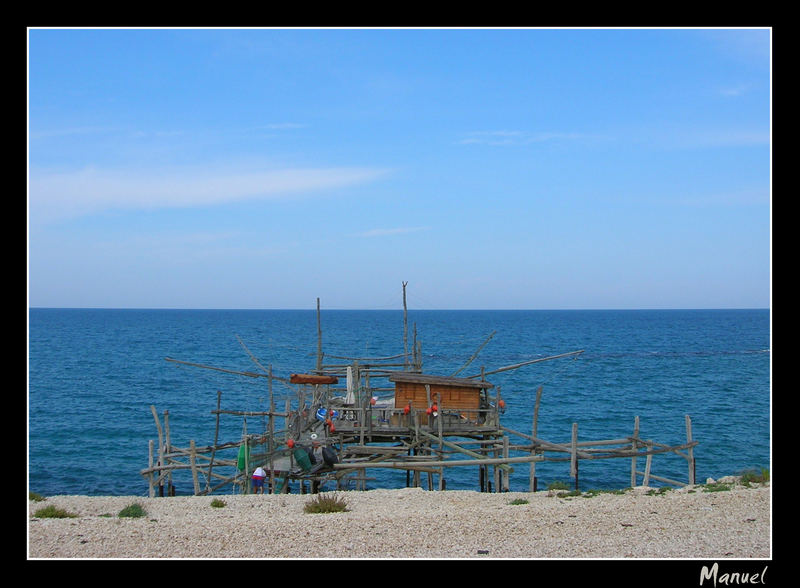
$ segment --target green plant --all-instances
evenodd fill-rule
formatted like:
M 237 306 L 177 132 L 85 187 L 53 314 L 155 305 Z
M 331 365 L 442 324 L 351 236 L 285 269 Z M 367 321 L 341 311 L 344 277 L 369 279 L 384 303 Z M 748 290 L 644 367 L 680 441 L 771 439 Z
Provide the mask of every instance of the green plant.
M 346 501 L 334 493 L 335 494 L 327 495 L 319 494 L 313 499 L 307 502 L 304 506 L 304 513 L 326 513 L 343 512 L 348 511 Z
M 52 505 L 51 505 L 38 509 L 34 514 L 35 517 L 40 518 L 76 518 L 78 515 L 69 512 L 63 509 L 58 508 Z
M 753 470 L 748 470 L 742 473 L 740 479 L 740 483 L 745 486 L 749 486 L 754 483 L 765 483 L 769 481 L 769 470 L 765 468 L 761 468 L 760 472 Z
M 720 483 L 712 483 L 704 485 L 703 490 L 705 492 L 714 492 L 727 491 L 731 490 L 731 486 L 728 484 Z
M 145 516 L 146 512 L 144 508 L 138 503 L 134 503 L 124 508 L 118 513 L 118 517 L 136 518 Z
M 588 498 L 596 496 L 602 494 L 611 494 L 622 495 L 626 493 L 629 489 L 615 489 L 611 490 L 603 489 L 591 489 L 585 492 L 583 496 Z
M 671 490 L 671 488 L 665 486 L 657 489 L 652 489 L 647 491 L 647 495 L 663 495 L 667 493 L 667 492 Z
M 29 492 L 29 500 L 37 502 L 46 500 L 47 499 L 43 496 L 35 492 Z
M 226 506 L 226 502 L 223 500 L 215 498 L 211 501 L 210 505 L 215 508 L 221 508 Z
M 518 498 L 513 500 L 508 504 L 513 505 L 517 505 L 528 504 L 529 500 L 522 498 Z
M 546 488 L 551 491 L 560 490 L 569 490 L 570 487 L 568 483 L 561 481 L 555 481 L 550 483 Z

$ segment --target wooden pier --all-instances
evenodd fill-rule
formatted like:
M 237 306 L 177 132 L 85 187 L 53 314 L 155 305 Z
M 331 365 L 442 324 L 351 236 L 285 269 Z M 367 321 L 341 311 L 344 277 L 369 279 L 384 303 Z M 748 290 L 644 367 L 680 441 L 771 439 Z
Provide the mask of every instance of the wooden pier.
M 261 466 L 269 475 L 264 487 L 270 494 L 294 491 L 315 493 L 323 489 L 366 489 L 368 470 L 391 469 L 406 471 L 406 485 L 444 491 L 449 468 L 474 467 L 477 471 L 476 489 L 487 492 L 507 492 L 514 469 L 527 466 L 529 492 L 537 490 L 536 464 L 542 462 L 567 462 L 576 491 L 579 487 L 579 465 L 582 460 L 631 459 L 630 486 L 649 485 L 651 480 L 677 486 L 695 484 L 694 446 L 689 415 L 685 416 L 686 442 L 673 446 L 640 437 L 639 416 L 635 420 L 630 437 L 591 441 L 578 438 L 578 423 L 573 424 L 568 443 L 555 443 L 537 437 L 542 387 L 537 388 L 530 433 L 510 429 L 501 423 L 505 405 L 500 389 L 485 379 L 491 375 L 543 361 L 577 359 L 583 350 L 533 360 L 465 377 L 458 376 L 477 357 L 477 352 L 460 368 L 447 377 L 422 374 L 420 347 L 415 332 L 409 353 L 404 284 L 404 352 L 390 357 L 358 358 L 325 355 L 322 351 L 319 304 L 317 300 L 318 343 L 316 368 L 310 374 L 296 373 L 287 378 L 277 377 L 246 350 L 260 371 L 244 372 L 172 359 L 167 361 L 268 381 L 269 409 L 265 411 L 221 410 L 221 391 L 217 394 L 215 442 L 199 447 L 193 439 L 187 447 L 173 446 L 169 430 L 169 413 L 164 411 L 162 423 L 155 407 L 151 407 L 159 439 L 149 441 L 149 465 L 139 473 L 148 480 L 150 496 L 174 495 L 173 474 L 190 472 L 195 496 L 223 492 L 250 493 L 252 471 Z M 684 482 L 657 476 L 651 472 L 653 457 L 667 453 L 677 454 L 687 460 L 688 480 Z M 220 418 L 242 418 L 242 437 L 235 442 L 219 443 Z M 275 381 L 293 390 L 277 409 L 273 391 Z M 259 431 L 248 431 L 247 417 L 257 417 L 266 423 Z

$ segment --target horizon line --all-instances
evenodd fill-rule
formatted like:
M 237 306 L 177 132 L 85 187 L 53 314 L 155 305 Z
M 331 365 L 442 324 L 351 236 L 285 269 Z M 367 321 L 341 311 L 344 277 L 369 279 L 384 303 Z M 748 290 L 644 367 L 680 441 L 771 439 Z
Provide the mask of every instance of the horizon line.
M 543 311 L 549 312 L 560 311 L 682 311 L 689 310 L 693 311 L 742 310 L 771 310 L 770 306 L 754 306 L 750 307 L 660 307 L 604 308 L 600 307 L 562 308 L 408 308 L 409 311 L 477 311 L 481 312 L 508 311 L 534 312 Z M 28 306 L 28 310 L 180 310 L 203 311 L 312 311 L 316 312 L 316 308 L 293 308 L 285 307 L 263 308 L 249 307 L 245 308 L 237 307 L 122 307 L 110 306 L 106 307 L 94 306 Z M 353 311 L 402 311 L 402 308 L 321 307 L 320 310 Z

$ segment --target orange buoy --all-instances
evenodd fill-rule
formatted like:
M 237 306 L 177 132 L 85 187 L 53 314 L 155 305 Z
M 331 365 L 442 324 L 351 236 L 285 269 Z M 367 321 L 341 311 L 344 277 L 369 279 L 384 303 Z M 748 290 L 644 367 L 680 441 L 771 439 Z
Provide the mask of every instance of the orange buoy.
M 408 404 L 404 407 L 403 412 L 405 415 L 409 414 L 410 410 L 410 404 Z
M 293 439 L 289 439 L 287 442 L 287 446 L 290 448 L 294 448 L 295 444 L 295 443 Z

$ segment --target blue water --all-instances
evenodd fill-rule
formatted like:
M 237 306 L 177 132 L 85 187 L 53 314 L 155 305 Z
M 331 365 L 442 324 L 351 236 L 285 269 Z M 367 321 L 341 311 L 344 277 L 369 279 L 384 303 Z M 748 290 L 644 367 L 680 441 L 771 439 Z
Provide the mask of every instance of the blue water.
M 553 442 L 567 443 L 577 422 L 579 440 L 618 439 L 632 434 L 635 415 L 640 417 L 640 437 L 671 445 L 686 442 L 685 414 L 691 415 L 698 481 L 770 466 L 770 310 L 509 311 L 408 311 L 409 341 L 416 327 L 426 374 L 449 375 L 462 366 L 493 331 L 493 338 L 461 376 L 569 351 L 585 350 L 578 358 L 542 362 L 489 377 L 508 404 L 502 424 L 529 434 L 536 387 L 543 385 L 537 437 Z M 268 381 L 166 362 L 167 357 L 234 370 L 259 372 L 239 339 L 259 362 L 281 376 L 312 370 L 316 362 L 317 310 L 168 310 L 30 309 L 29 316 L 28 460 L 30 489 L 42 494 L 147 495 L 149 486 L 139 472 L 148 466 L 148 441 L 159 437 L 150 408 L 154 404 L 161 419 L 167 410 L 173 446 L 210 445 L 214 442 L 217 391 L 222 391 L 222 409 L 258 411 L 268 408 Z M 403 323 L 401 310 L 350 311 L 322 310 L 323 350 L 330 355 L 373 357 L 392 355 L 403 351 Z M 630 485 L 630 459 L 580 461 L 581 489 L 620 488 Z M 671 453 L 653 458 L 652 474 L 687 482 L 687 461 Z M 553 481 L 570 481 L 568 461 L 537 464 L 540 490 Z M 447 489 L 477 489 L 477 468 L 449 468 Z M 219 442 L 240 440 L 244 424 L 239 416 L 221 418 Z M 405 473 L 371 470 L 369 487 L 402 487 Z M 528 465 L 523 464 L 511 475 L 511 490 L 528 490 Z M 175 475 L 176 493 L 191 494 L 192 479 Z M 246 423 L 248 433 L 263 431 L 264 421 L 251 416 Z M 273 389 L 279 408 L 290 390 L 278 384 Z

